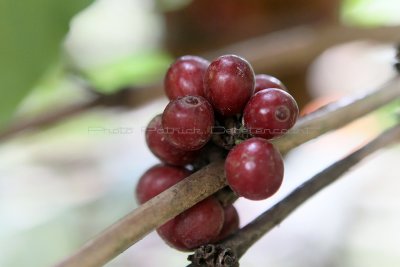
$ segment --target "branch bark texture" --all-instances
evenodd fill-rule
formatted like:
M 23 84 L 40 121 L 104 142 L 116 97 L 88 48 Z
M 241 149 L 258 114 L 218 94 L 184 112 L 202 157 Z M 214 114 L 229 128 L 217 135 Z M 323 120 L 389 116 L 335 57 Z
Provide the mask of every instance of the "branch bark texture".
M 224 161 L 219 161 L 209 165 L 193 174 L 179 183 L 160 194 L 135 210 L 90 241 L 75 253 L 57 265 L 59 267 L 87 267 L 102 266 L 148 234 L 153 230 L 195 204 L 218 191 L 227 184 L 224 175 Z M 390 102 L 400 96 L 400 77 L 397 77 L 387 83 L 382 88 L 367 95 L 346 99 L 330 105 L 301 119 L 295 127 L 295 132 L 286 135 L 275 142 L 276 146 L 284 153 L 297 146 L 329 131 L 339 128 L 352 121 Z
M 367 144 L 344 158 L 336 162 L 313 177 L 298 187 L 288 195 L 268 210 L 263 213 L 254 220 L 231 236 L 220 244 L 203 246 L 196 250 L 188 259 L 193 262 L 187 267 L 238 267 L 238 261 L 251 246 L 264 235 L 278 225 L 296 209 L 313 196 L 329 185 L 336 181 L 346 172 L 365 158 L 376 151 L 395 142 L 400 141 L 400 124 L 383 133 Z

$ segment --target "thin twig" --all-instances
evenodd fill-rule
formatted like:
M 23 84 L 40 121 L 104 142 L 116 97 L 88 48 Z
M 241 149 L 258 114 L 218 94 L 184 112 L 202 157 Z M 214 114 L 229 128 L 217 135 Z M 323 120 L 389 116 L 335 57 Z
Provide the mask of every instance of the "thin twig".
M 269 231 L 279 224 L 298 207 L 317 193 L 340 178 L 347 171 L 366 157 L 378 150 L 393 143 L 400 141 L 400 124 L 381 134 L 373 140 L 359 149 L 325 169 L 298 187 L 288 195 L 268 210 L 220 244 L 203 246 L 196 251 L 195 254 L 189 257 L 194 262 L 187 267 L 229 267 L 238 266 L 238 259 L 258 240 Z M 201 253 L 204 251 L 211 251 L 215 254 L 209 253 Z M 226 251 L 231 252 L 226 256 Z M 209 263 L 206 266 L 205 262 Z
M 226 182 L 223 173 L 223 163 L 217 162 L 207 166 L 200 171 L 193 174 L 181 182 L 140 206 L 136 210 L 110 227 L 83 247 L 74 255 L 57 265 L 58 266 L 74 266 L 78 267 L 101 266 L 125 250 L 157 227 L 168 220 L 214 193 L 224 186 Z
M 58 122 L 82 113 L 83 112 L 89 110 L 89 109 L 98 105 L 98 99 L 96 98 L 90 100 L 68 106 L 65 107 L 52 112 L 47 112 L 35 118 L 23 121 L 13 124 L 6 129 L 0 132 L 0 141 L 16 135 L 27 130 L 31 130 L 53 124 L 53 123 Z
M 233 192 L 229 186 L 227 186 L 215 193 L 215 196 L 224 208 L 234 203 L 238 198 L 238 196 Z
M 357 118 L 361 117 L 367 113 L 374 110 L 391 101 L 400 97 L 400 76 L 397 76 L 382 86 L 382 89 L 372 92 L 368 94 L 344 98 L 337 102 L 328 105 L 300 119 L 290 131 L 281 138 L 274 140 L 273 143 L 280 149 L 281 153 L 285 153 L 295 147 L 336 128 L 342 127 Z
M 86 244 L 74 254 L 55 266 L 62 267 L 90 267 L 101 266 L 112 259 L 156 228 L 198 202 L 213 194 L 226 185 L 224 174 L 224 164 L 222 160 L 208 165 L 138 208 Z M 303 143 L 316 137 L 328 131 L 336 129 L 390 102 L 400 96 L 400 78 L 396 77 L 379 90 L 360 98 L 350 99 L 330 105 L 329 108 L 320 110 L 310 115 L 313 120 L 306 117 L 299 121 L 299 125 L 304 125 L 296 127 L 297 131 L 310 131 L 306 127 L 313 129 L 312 134 L 303 134 L 301 139 Z M 279 140 L 276 144 L 285 152 L 294 147 L 300 143 L 292 140 L 297 139 L 297 135 L 289 134 Z M 342 110 L 346 110 L 345 119 Z M 320 122 L 324 122 L 323 127 Z M 342 120 L 335 117 L 339 116 Z
M 35 118 L 19 121 L 11 125 L 6 129 L 0 132 L 0 142 L 6 139 L 28 130 L 32 130 L 45 127 L 72 117 L 81 114 L 95 107 L 139 107 L 159 97 L 163 92 L 162 87 L 157 85 L 152 87 L 148 86 L 141 88 L 127 88 L 110 95 L 97 95 L 93 97 L 76 104 L 72 104 L 68 106 L 52 110 L 52 112 L 47 112 Z
M 284 74 L 293 72 L 306 67 L 315 58 L 326 49 L 336 44 L 361 39 L 366 39 L 387 42 L 397 42 L 400 38 L 400 26 L 369 29 L 364 29 L 348 27 L 337 25 L 331 25 L 319 27 L 311 25 L 305 25 L 270 33 L 266 35 L 230 45 L 216 51 L 212 51 L 204 54 L 205 58 L 212 59 L 223 54 L 231 53 L 240 55 L 251 62 L 255 70 L 262 70 L 267 72 Z M 85 111 L 90 107 L 101 106 L 105 103 L 109 106 L 118 106 L 137 107 L 146 103 L 153 99 L 162 95 L 162 83 L 159 81 L 154 84 L 147 87 L 142 90 L 138 89 L 125 90 L 123 93 L 118 92 L 114 94 L 102 96 L 100 101 L 96 100 L 90 100 L 79 105 L 73 105 L 60 110 L 55 111 L 50 114 L 46 113 L 29 121 L 18 122 L 0 133 L 0 141 L 13 136 L 27 129 L 35 129 L 52 124 L 81 113 Z
M 371 40 L 383 42 L 397 43 L 400 39 L 400 27 L 361 28 L 338 25 L 328 25 L 319 26 L 311 25 L 305 25 L 274 32 L 231 45 L 204 55 L 208 58 L 213 58 L 228 52 L 242 56 L 251 62 L 255 70 L 260 69 L 274 73 L 292 73 L 308 66 L 311 62 L 315 58 L 328 48 L 341 43 L 350 42 L 356 40 Z

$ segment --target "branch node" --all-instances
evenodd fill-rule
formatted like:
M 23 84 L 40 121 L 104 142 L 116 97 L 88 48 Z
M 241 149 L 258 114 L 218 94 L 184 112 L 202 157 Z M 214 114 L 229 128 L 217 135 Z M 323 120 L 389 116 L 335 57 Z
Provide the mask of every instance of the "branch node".
M 205 246 L 202 246 L 195 250 L 194 254 L 188 256 L 188 260 L 193 263 L 189 266 L 198 267 L 239 267 L 238 259 L 233 250 L 220 245 L 214 245 L 210 244 Z

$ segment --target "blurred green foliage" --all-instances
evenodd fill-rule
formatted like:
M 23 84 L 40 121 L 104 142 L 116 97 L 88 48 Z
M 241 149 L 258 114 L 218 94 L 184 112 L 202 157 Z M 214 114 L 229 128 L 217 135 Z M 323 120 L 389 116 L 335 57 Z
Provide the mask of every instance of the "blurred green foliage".
M 383 127 L 388 128 L 392 127 L 400 123 L 400 99 L 398 99 L 379 109 L 377 113 L 379 120 Z
M 0 0 L 0 84 L 1 88 L 0 107 L 0 128 L 3 128 L 9 120 L 18 105 L 28 93 L 32 90 L 43 74 L 52 63 L 56 62 L 59 54 L 62 41 L 69 28 L 69 23 L 73 15 L 90 4 L 93 0 L 71 0 L 65 1 L 43 0 L 27 0 L 23 1 L 7 0 Z
M 71 209 L 64 207 L 60 209 L 61 213 L 54 216 L 49 216 L 48 221 L 44 223 L 36 225 L 26 230 L 22 230 L 15 234 L 9 234 L 3 229 L 0 230 L 0 236 L 8 241 L 7 246 L 0 244 L 0 266 L 5 267 L 28 267 L 51 266 L 81 245 L 85 242 L 88 236 L 93 236 L 115 221 L 119 219 L 121 214 L 125 214 L 137 206 L 132 199 L 130 188 L 126 186 L 123 188 L 113 188 L 99 199 L 95 199 L 82 205 Z
M 157 7 L 161 10 L 166 11 L 176 10 L 182 8 L 183 8 L 188 5 L 193 1 L 191 0 L 156 0 Z
M 104 94 L 112 93 L 119 90 L 124 87 L 134 84 L 136 85 L 141 84 L 149 84 L 149 82 L 160 78 L 168 67 L 172 60 L 171 56 L 160 51 L 149 51 L 127 57 L 108 65 L 102 66 L 89 71 L 86 75 L 89 81 L 92 83 L 94 90 Z
M 44 74 L 56 77 L 60 79 L 66 75 L 64 67 L 66 62 L 60 61 L 60 48 L 64 37 L 68 30 L 71 18 L 78 12 L 90 4 L 93 0 L 73 0 L 65 1 L 43 0 L 28 0 L 24 1 L 6 0 L 0 0 L 0 86 L 1 90 L 0 105 L 0 129 L 6 125 L 21 102 L 34 88 L 43 87 L 50 89 L 56 89 L 59 83 L 55 79 L 50 86 L 47 78 L 43 79 Z M 141 53 L 130 55 L 103 66 L 100 66 L 78 73 L 83 76 L 92 84 L 94 89 L 102 93 L 112 93 L 122 88 L 133 84 L 138 85 L 160 78 L 172 59 L 169 55 L 160 50 L 145 50 Z M 357 25 L 370 26 L 376 26 L 400 23 L 400 0 L 344 0 L 341 12 L 343 22 Z M 191 0 L 156 0 L 157 7 L 164 10 L 179 8 L 188 4 Z M 52 67 L 57 66 L 57 75 L 52 74 Z
M 65 1 L 45 0 L 28 0 L 24 1 L 12 0 L 0 0 L 0 128 L 9 120 L 18 104 L 35 88 L 35 98 L 37 105 L 29 105 L 27 113 L 43 108 L 38 111 L 44 112 L 46 102 L 54 102 L 53 93 L 60 94 L 53 89 L 60 88 L 60 84 L 65 77 L 65 63 L 59 60 L 60 48 L 63 38 L 68 30 L 69 21 L 74 14 L 89 4 L 92 0 L 69 0 Z M 119 182 L 113 190 L 87 203 L 73 203 L 66 208 L 58 208 L 59 214 L 51 215 L 41 224 L 22 231 L 8 231 L 3 226 L 0 235 L 3 245 L 0 249 L 0 266 L 14 267 L 27 266 L 47 266 L 69 253 L 80 245 L 90 236 L 95 234 L 132 209 L 131 186 L 137 181 L 131 181 L 132 177 L 140 177 L 139 169 L 135 164 L 129 163 L 130 169 L 105 165 L 97 168 L 108 169 L 124 169 L 124 182 Z M 128 84 L 151 81 L 163 71 L 172 59 L 163 52 L 148 51 L 141 54 L 136 54 L 119 60 L 114 63 L 96 68 L 83 75 L 102 93 L 111 93 Z M 343 11 L 344 21 L 359 25 L 384 25 L 397 10 L 399 0 L 344 0 Z M 78 120 L 56 127 L 40 136 L 29 136 L 32 143 L 42 137 L 47 143 L 51 136 L 64 141 L 66 132 L 70 137 L 73 129 L 78 129 L 76 136 L 86 136 L 81 133 L 87 129 L 87 125 L 104 125 L 103 113 L 96 113 L 83 116 Z M 395 116 L 387 115 L 399 110 L 400 102 L 397 101 L 379 111 L 378 115 L 383 125 L 390 126 L 395 122 Z M 378 5 L 383 5 L 382 9 L 374 9 Z M 6 203 L 10 210 L 15 206 Z M 178 2 L 181 0 L 172 0 L 171 2 Z M 365 254 L 358 256 L 366 258 Z M 4 216 L 0 221 L 4 223 Z
M 400 24 L 400 0 L 344 0 L 343 2 L 341 14 L 342 20 L 345 23 L 357 25 L 368 26 L 378 26 Z

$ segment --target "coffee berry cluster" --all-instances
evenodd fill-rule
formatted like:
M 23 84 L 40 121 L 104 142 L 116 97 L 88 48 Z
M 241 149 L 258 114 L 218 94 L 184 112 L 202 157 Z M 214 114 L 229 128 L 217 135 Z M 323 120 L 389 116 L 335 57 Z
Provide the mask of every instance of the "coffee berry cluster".
M 184 56 L 178 59 L 169 67 L 164 80 L 165 91 L 170 101 L 163 113 L 156 116 L 151 120 L 146 129 L 146 141 L 149 148 L 163 163 L 151 168 L 143 174 L 136 187 L 136 196 L 139 203 L 144 203 L 185 178 L 198 169 L 218 158 L 225 158 L 225 175 L 229 186 L 236 195 L 252 200 L 263 200 L 273 195 L 279 188 L 283 179 L 284 168 L 282 158 L 278 150 L 268 141 L 284 134 L 294 125 L 298 116 L 298 105 L 281 82 L 274 77 L 264 74 L 255 75 L 251 65 L 244 59 L 235 55 L 223 55 L 210 62 L 198 56 Z M 220 241 L 239 229 L 239 217 L 235 208 L 231 203 L 224 207 L 215 196 L 211 196 L 182 213 L 158 228 L 157 232 L 166 243 L 179 250 L 189 251 L 203 245 Z

